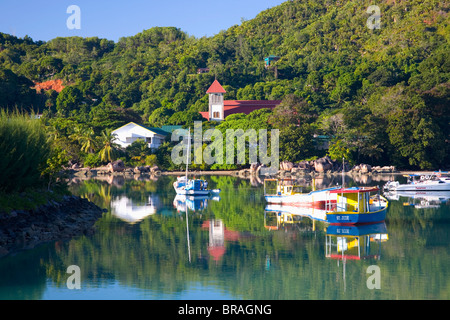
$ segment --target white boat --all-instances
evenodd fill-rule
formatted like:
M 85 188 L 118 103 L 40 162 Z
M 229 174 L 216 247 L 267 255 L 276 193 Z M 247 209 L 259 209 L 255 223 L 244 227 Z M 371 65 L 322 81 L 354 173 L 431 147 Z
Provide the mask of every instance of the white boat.
M 277 190 L 273 193 L 264 192 L 265 199 L 270 204 L 304 207 L 309 207 L 320 208 L 324 207 L 326 203 L 336 203 L 337 196 L 328 192 L 339 188 L 335 187 L 307 192 L 301 192 L 303 191 L 301 187 L 294 185 L 294 181 L 289 179 L 277 180 Z M 265 185 L 266 187 L 266 182 L 276 180 L 274 179 L 265 179 Z
M 443 191 L 450 190 L 450 176 L 442 176 L 439 172 L 438 174 L 426 175 L 419 175 L 415 174 L 409 175 L 405 175 L 408 179 L 406 184 L 401 184 L 397 181 L 390 181 L 384 185 L 384 189 L 388 191 Z
M 210 196 L 214 192 L 219 193 L 221 190 L 208 190 L 208 184 L 206 180 L 198 179 L 186 179 L 186 177 L 177 177 L 177 181 L 174 182 L 173 185 L 177 195 L 198 196 Z
M 214 189 L 212 190 L 208 189 L 208 184 L 206 180 L 200 179 L 188 179 L 188 167 L 190 151 L 190 131 L 189 129 L 188 141 L 187 154 L 186 169 L 186 173 L 184 177 L 177 177 L 177 181 L 174 182 L 173 185 L 177 195 L 198 196 L 207 196 L 220 193 L 220 189 Z
M 295 184 L 295 180 L 291 179 L 264 179 L 264 195 L 267 202 L 271 204 L 306 207 L 322 208 L 327 204 L 336 204 L 337 195 L 329 191 L 331 191 L 342 188 L 344 185 L 344 171 L 342 171 L 342 186 L 338 186 L 319 190 L 315 190 L 315 179 L 313 179 L 312 186 L 312 191 L 308 192 L 304 192 L 303 187 Z M 269 184 L 276 181 L 276 187 L 269 188 Z M 344 165 L 344 158 L 343 163 Z

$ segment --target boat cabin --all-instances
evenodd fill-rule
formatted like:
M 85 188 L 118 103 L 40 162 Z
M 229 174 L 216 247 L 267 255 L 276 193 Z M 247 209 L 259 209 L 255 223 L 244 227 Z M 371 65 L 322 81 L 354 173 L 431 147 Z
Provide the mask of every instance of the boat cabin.
M 305 187 L 306 186 L 297 185 L 295 180 L 291 179 L 264 179 L 264 194 L 267 195 L 271 194 L 278 195 L 290 195 L 306 193 L 311 191 L 311 188 Z
M 379 196 L 379 188 L 375 187 L 368 188 L 360 187 L 354 187 L 352 188 L 348 188 L 331 190 L 330 193 L 337 195 L 336 208 L 335 212 L 350 212 L 367 213 L 379 210 L 383 205 L 381 198 Z M 378 197 L 376 198 L 371 197 L 371 192 L 378 192 Z

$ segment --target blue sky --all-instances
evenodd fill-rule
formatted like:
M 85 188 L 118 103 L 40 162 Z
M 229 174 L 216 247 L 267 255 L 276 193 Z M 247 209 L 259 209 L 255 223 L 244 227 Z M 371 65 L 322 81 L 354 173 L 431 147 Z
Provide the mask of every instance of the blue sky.
M 100 0 L 0 0 L 0 32 L 11 34 L 21 38 L 27 35 L 36 40 L 47 41 L 59 36 L 74 36 L 106 38 L 117 42 L 120 37 L 131 36 L 155 26 L 174 26 L 196 37 L 211 36 L 236 24 L 241 24 L 241 18 L 248 20 L 254 18 L 259 12 L 278 5 L 286 0 L 225 0 L 221 1 L 209 0 L 146 0 L 125 0 L 121 1 L 113 0 L 106 1 Z M 81 29 L 67 29 L 66 21 L 71 15 L 66 12 L 69 5 L 77 5 L 81 12 Z

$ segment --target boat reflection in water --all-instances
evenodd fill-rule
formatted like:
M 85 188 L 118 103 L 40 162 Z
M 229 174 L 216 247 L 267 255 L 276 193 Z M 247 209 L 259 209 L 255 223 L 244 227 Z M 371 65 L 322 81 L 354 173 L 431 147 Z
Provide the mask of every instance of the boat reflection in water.
M 310 218 L 313 223 L 312 229 L 315 230 L 315 221 L 326 222 L 326 216 L 327 210 L 311 207 L 304 207 L 281 205 L 274 204 L 270 204 L 266 206 L 264 219 L 265 223 L 265 228 L 269 230 L 277 230 L 284 227 L 298 223 L 302 222 L 303 218 Z
M 112 200 L 110 204 L 111 206 L 111 213 L 115 216 L 122 220 L 132 224 L 140 221 L 151 215 L 155 214 L 162 205 L 160 198 L 156 195 L 149 195 L 147 201 L 143 203 L 140 201 L 134 200 L 126 196 L 122 195 Z
M 195 211 L 201 211 L 207 208 L 209 200 L 216 201 L 220 201 L 220 196 L 217 195 L 213 196 L 192 196 L 180 195 L 176 195 L 173 201 L 174 206 L 178 212 L 186 212 L 186 206 L 188 210 Z
M 383 221 L 382 223 L 353 226 L 331 225 L 328 226 L 326 232 L 326 247 L 325 254 L 327 258 L 345 260 L 357 260 L 373 258 L 380 259 L 381 255 L 381 243 L 388 240 L 388 235 L 386 225 Z M 372 248 L 372 244 L 378 244 L 377 248 Z
M 417 209 L 423 209 L 427 208 L 436 209 L 443 205 L 450 205 L 450 191 L 390 191 L 383 194 L 390 200 L 400 200 L 400 198 L 406 198 L 407 201 L 402 203 L 405 206 L 413 206 Z
M 326 230 L 325 253 L 325 258 L 337 260 L 337 268 L 340 269 L 342 263 L 342 279 L 344 293 L 346 290 L 346 267 L 347 261 L 364 260 L 374 259 L 381 260 L 381 243 L 388 241 L 388 234 L 385 222 L 380 223 L 360 225 L 329 225 Z
M 327 258 L 344 260 L 356 260 L 372 258 L 380 259 L 381 255 L 381 243 L 388 240 L 388 235 L 385 222 L 359 225 L 337 225 L 329 224 L 326 219 L 327 211 L 322 209 L 289 206 L 273 205 L 266 205 L 264 216 L 265 229 L 272 230 L 286 229 L 286 227 L 302 223 L 304 218 L 312 219 L 312 231 L 316 231 L 316 223 L 325 228 L 326 232 L 326 237 L 325 242 Z M 371 244 L 378 243 L 378 248 L 374 251 Z M 303 230 L 298 227 L 297 230 Z

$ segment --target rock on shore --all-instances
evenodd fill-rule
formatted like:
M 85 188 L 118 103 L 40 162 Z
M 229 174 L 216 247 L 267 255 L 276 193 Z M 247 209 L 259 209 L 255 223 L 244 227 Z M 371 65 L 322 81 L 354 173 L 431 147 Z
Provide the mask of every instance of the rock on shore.
M 39 244 L 46 242 L 60 240 L 69 239 L 76 236 L 92 234 L 95 230 L 94 225 L 97 220 L 102 216 L 103 210 L 91 202 L 86 199 L 74 196 L 64 196 L 61 202 L 50 201 L 45 205 L 41 206 L 34 210 L 30 211 L 13 211 L 10 213 L 0 213 L 0 256 L 3 256 L 15 250 L 28 249 L 32 248 Z

